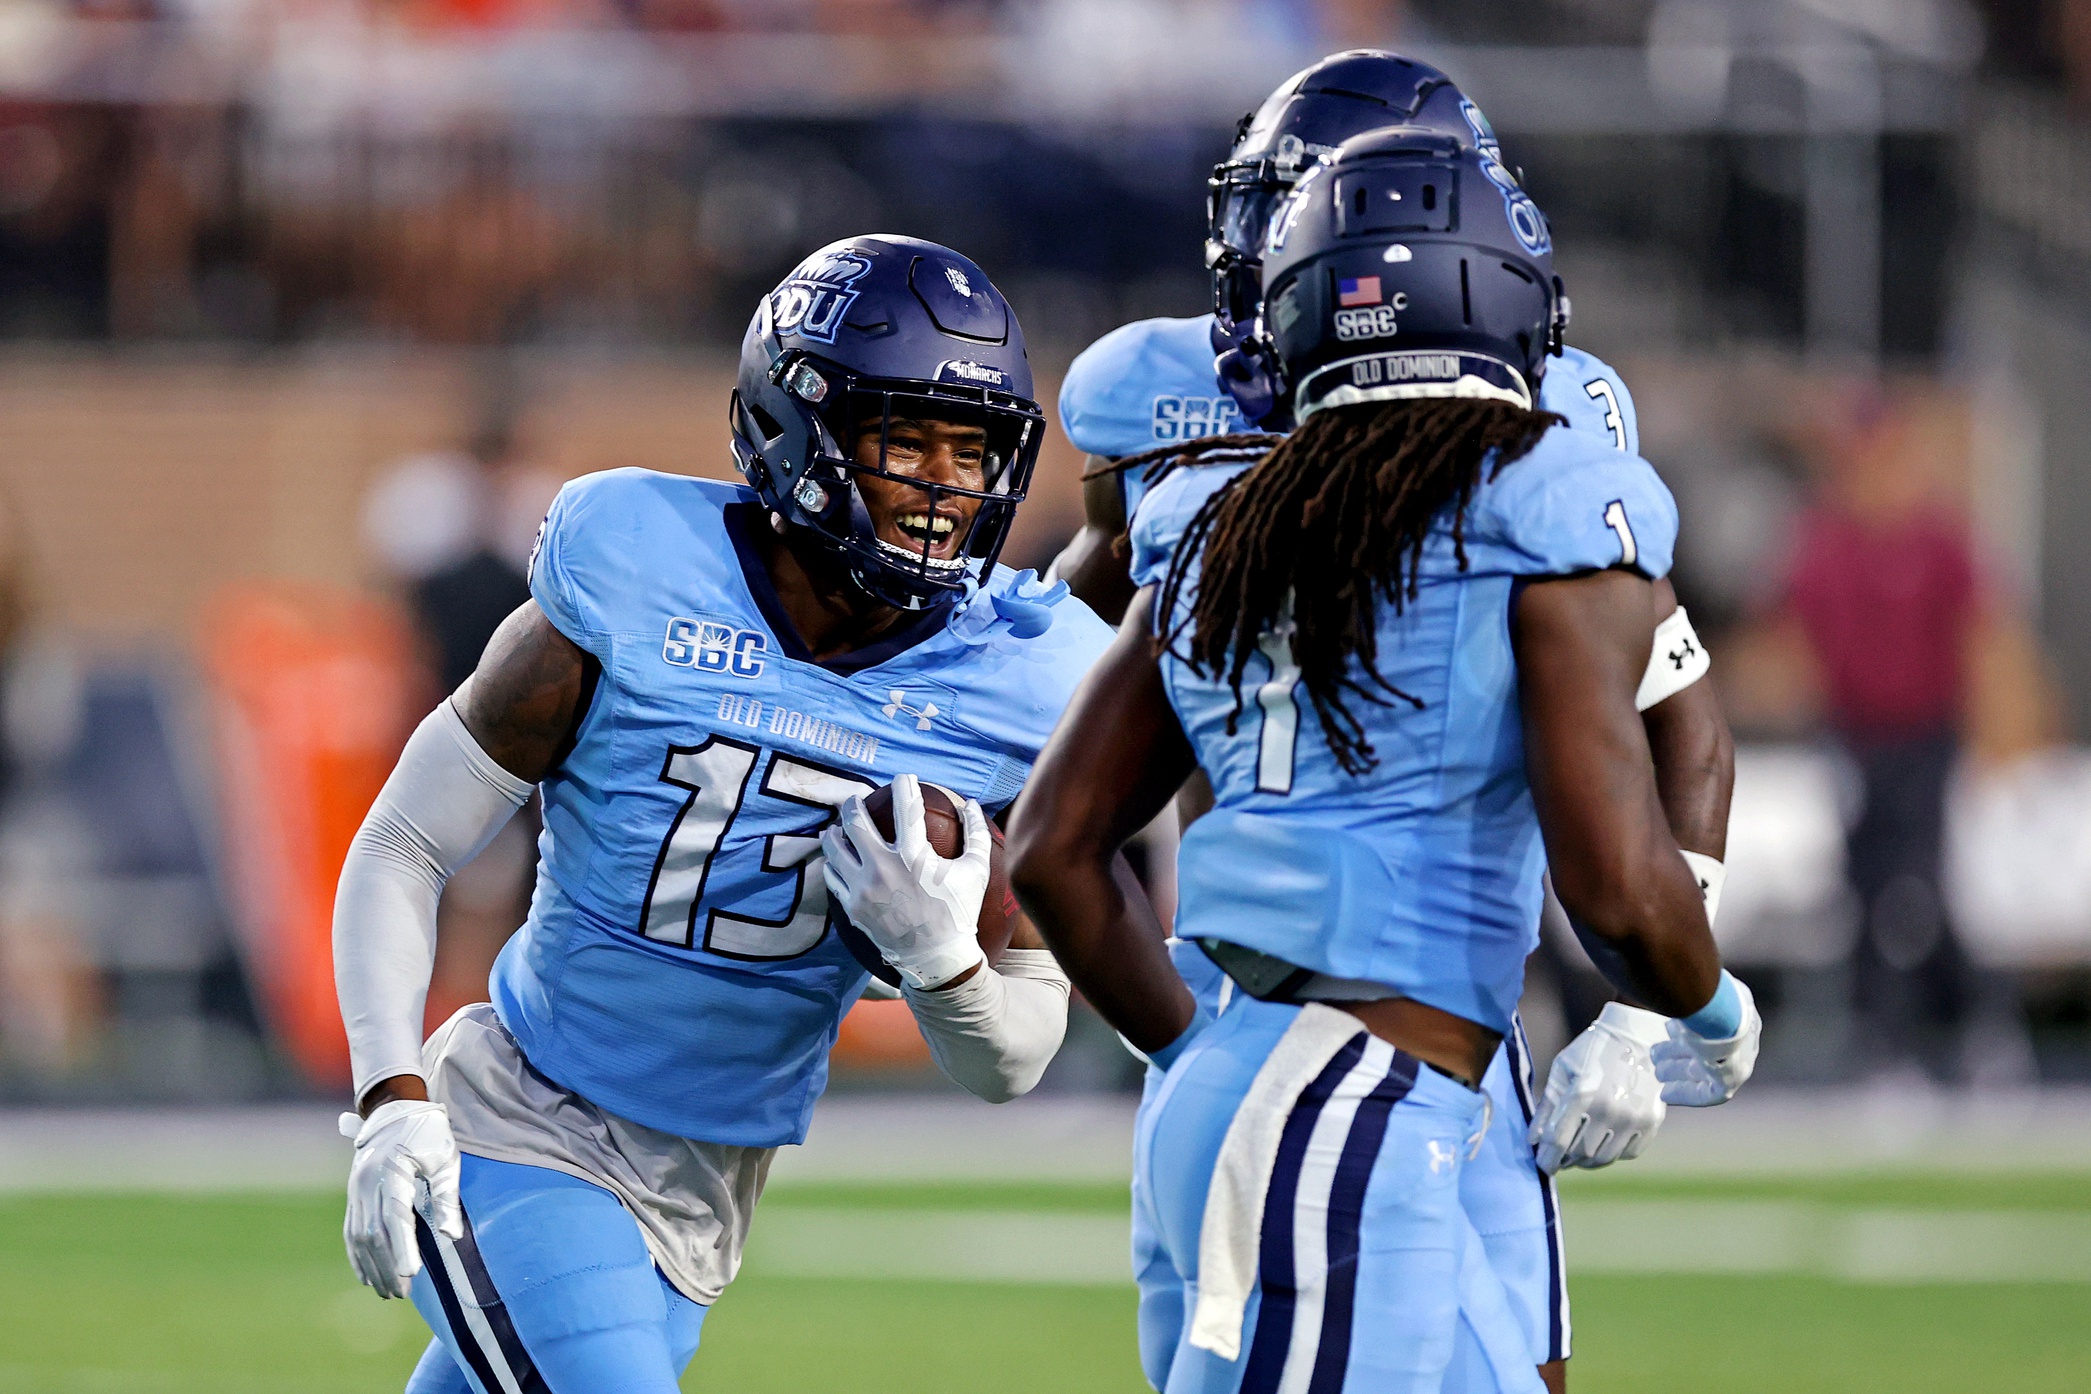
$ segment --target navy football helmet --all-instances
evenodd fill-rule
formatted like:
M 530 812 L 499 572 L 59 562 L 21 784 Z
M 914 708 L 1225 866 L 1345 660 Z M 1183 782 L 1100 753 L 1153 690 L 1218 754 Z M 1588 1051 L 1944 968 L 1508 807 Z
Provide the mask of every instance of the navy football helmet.
M 1241 118 L 1228 159 L 1215 166 L 1209 181 L 1206 259 L 1213 280 L 1216 353 L 1236 346 L 1250 330 L 1261 300 L 1259 253 L 1271 212 L 1310 167 L 1348 139 L 1368 130 L 1400 125 L 1445 135 L 1497 155 L 1499 147 L 1489 122 L 1446 74 L 1431 66 L 1387 51 L 1359 49 L 1328 56 L 1281 83 L 1256 111 Z
M 948 248 L 912 238 L 871 234 L 839 241 L 812 254 L 762 301 L 745 335 L 730 411 L 736 464 L 767 507 L 844 559 L 854 580 L 875 598 L 903 609 L 922 609 L 959 596 L 988 576 L 1027 488 L 1045 432 L 1021 331 L 1012 308 L 978 265 Z M 893 422 L 911 417 L 980 426 L 986 435 L 982 486 L 976 490 L 889 470 L 887 436 Z M 917 547 L 878 537 L 858 481 L 868 474 L 921 491 L 927 518 Z M 939 502 L 974 499 L 978 507 L 951 557 L 937 557 Z M 879 431 L 878 465 L 858 463 L 853 446 L 864 430 Z
M 1566 301 L 1552 268 L 1550 231 L 1542 213 L 1491 153 L 1411 128 L 1390 128 L 1355 136 L 1305 175 L 1272 217 L 1262 250 L 1263 327 L 1251 350 L 1277 384 L 1280 408 L 1296 422 L 1325 407 L 1369 401 L 1435 397 L 1490 397 L 1533 408 L 1548 355 L 1558 349 Z

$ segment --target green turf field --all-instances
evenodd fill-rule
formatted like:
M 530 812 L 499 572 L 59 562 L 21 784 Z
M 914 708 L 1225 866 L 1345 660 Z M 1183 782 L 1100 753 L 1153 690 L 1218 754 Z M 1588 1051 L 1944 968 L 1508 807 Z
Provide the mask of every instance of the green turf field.
M 340 1249 L 338 1196 L 283 1197 L 4 1197 L 0 1210 L 0 1392 L 134 1391 L 138 1394 L 321 1394 L 398 1390 L 427 1335 L 406 1303 L 383 1304 L 351 1283 Z M 2081 1391 L 2091 1379 L 2091 1283 L 1855 1283 L 1797 1273 L 1755 1276 L 1606 1275 L 1577 1280 L 1575 1386 L 1608 1394 L 1896 1391 Z M 763 1272 L 761 1219 L 748 1272 L 715 1311 L 685 1387 L 763 1394 L 773 1391 L 1139 1391 L 1129 1285 L 809 1278 Z M 1623 1172 L 1570 1183 L 1571 1233 L 1577 1207 L 1622 1200 L 1784 1203 L 1811 1217 L 1850 1208 L 1988 1215 L 2011 1212 L 2067 1227 L 2091 1217 L 2091 1177 L 1988 1178 L 1918 1176 L 1729 1182 L 1641 1180 Z M 764 1204 L 778 1234 L 855 1215 L 875 1226 L 956 1212 L 1067 1220 L 1094 1236 L 1124 1204 L 1114 1187 L 901 1186 L 780 1188 Z

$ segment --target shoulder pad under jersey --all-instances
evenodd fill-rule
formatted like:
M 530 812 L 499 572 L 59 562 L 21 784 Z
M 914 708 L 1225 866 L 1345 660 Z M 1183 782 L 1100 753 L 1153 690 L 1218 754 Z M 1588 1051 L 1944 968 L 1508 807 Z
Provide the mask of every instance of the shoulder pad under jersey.
M 1236 458 L 1224 463 L 1178 467 L 1145 495 L 1130 525 L 1131 575 L 1136 587 L 1161 583 L 1166 576 L 1178 544 L 1202 505 L 1219 489 L 1254 463 L 1253 459 Z
M 1678 529 L 1678 512 L 1669 490 L 1646 460 L 1604 445 L 1590 434 L 1556 427 L 1525 457 L 1512 462 L 1475 492 L 1464 531 L 1470 571 L 1532 576 L 1559 575 L 1624 566 L 1655 580 L 1669 573 Z
M 962 665 L 963 671 L 947 681 L 969 694 L 963 715 L 964 724 L 1013 760 L 1009 783 L 986 801 L 997 808 L 1015 796 L 1023 774 L 1035 760 L 1084 677 L 1111 642 L 1115 632 L 1069 591 L 1065 582 L 1043 583 L 1030 569 L 1019 572 L 999 565 L 990 579 L 951 619 L 951 632 L 962 644 L 941 661 Z
M 1566 345 L 1559 356 L 1550 360 L 1541 385 L 1539 409 L 1557 412 L 1568 420 L 1570 427 L 1626 454 L 1639 454 L 1638 422 L 1631 394 L 1617 372 L 1594 354 Z
M 1211 315 L 1187 319 L 1159 318 L 1135 322 L 1114 330 L 1083 351 L 1070 365 L 1059 396 L 1061 423 L 1070 441 L 1087 453 L 1114 460 L 1166 445 L 1243 429 L 1239 411 L 1216 377 L 1210 335 Z
M 529 564 L 530 593 L 558 629 L 580 646 L 601 656 L 622 623 L 620 607 L 645 594 L 663 566 L 704 566 L 709 560 L 691 549 L 709 538 L 719 547 L 718 565 L 735 565 L 718 522 L 728 504 L 754 499 L 750 491 L 731 484 L 635 468 L 623 468 L 581 476 L 562 487 L 543 521 Z

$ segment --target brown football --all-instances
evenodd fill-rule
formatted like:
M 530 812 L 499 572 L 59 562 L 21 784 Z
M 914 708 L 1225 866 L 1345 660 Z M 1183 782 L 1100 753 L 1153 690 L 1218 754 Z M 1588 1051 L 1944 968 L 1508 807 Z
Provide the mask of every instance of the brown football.
M 1001 830 L 990 821 L 991 848 L 989 881 L 977 926 L 977 939 L 990 965 L 998 961 L 1010 943 L 1019 911 L 1007 875 Z M 941 856 L 954 859 L 963 851 L 964 826 L 955 801 L 943 788 L 924 782 L 920 786 L 923 800 L 925 830 L 930 846 Z M 892 786 L 884 786 L 866 796 L 865 806 L 880 834 L 890 841 L 895 837 Z M 851 930 L 851 947 L 862 961 L 866 952 L 877 955 L 867 939 Z M 898 979 L 889 966 L 867 962 L 866 966 L 889 982 Z

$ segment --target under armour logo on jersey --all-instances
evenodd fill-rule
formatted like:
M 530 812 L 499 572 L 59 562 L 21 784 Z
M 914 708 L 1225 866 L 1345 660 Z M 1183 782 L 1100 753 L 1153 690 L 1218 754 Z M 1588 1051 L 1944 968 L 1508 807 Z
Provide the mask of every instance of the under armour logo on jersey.
M 1457 1156 L 1456 1149 L 1436 1139 L 1425 1139 L 1429 1154 L 1429 1171 L 1434 1175 L 1442 1173 L 1456 1162 Z
M 1692 639 L 1688 637 L 1681 641 L 1680 647 L 1669 652 L 1667 656 L 1677 670 L 1681 672 L 1689 661 L 1696 655 L 1697 651 Z
M 920 708 L 909 703 L 909 694 L 901 689 L 893 689 L 889 691 L 889 700 L 881 709 L 885 716 L 897 719 L 903 715 L 915 717 L 915 729 L 922 732 L 931 729 L 932 719 L 941 713 L 934 701 L 925 699 Z

